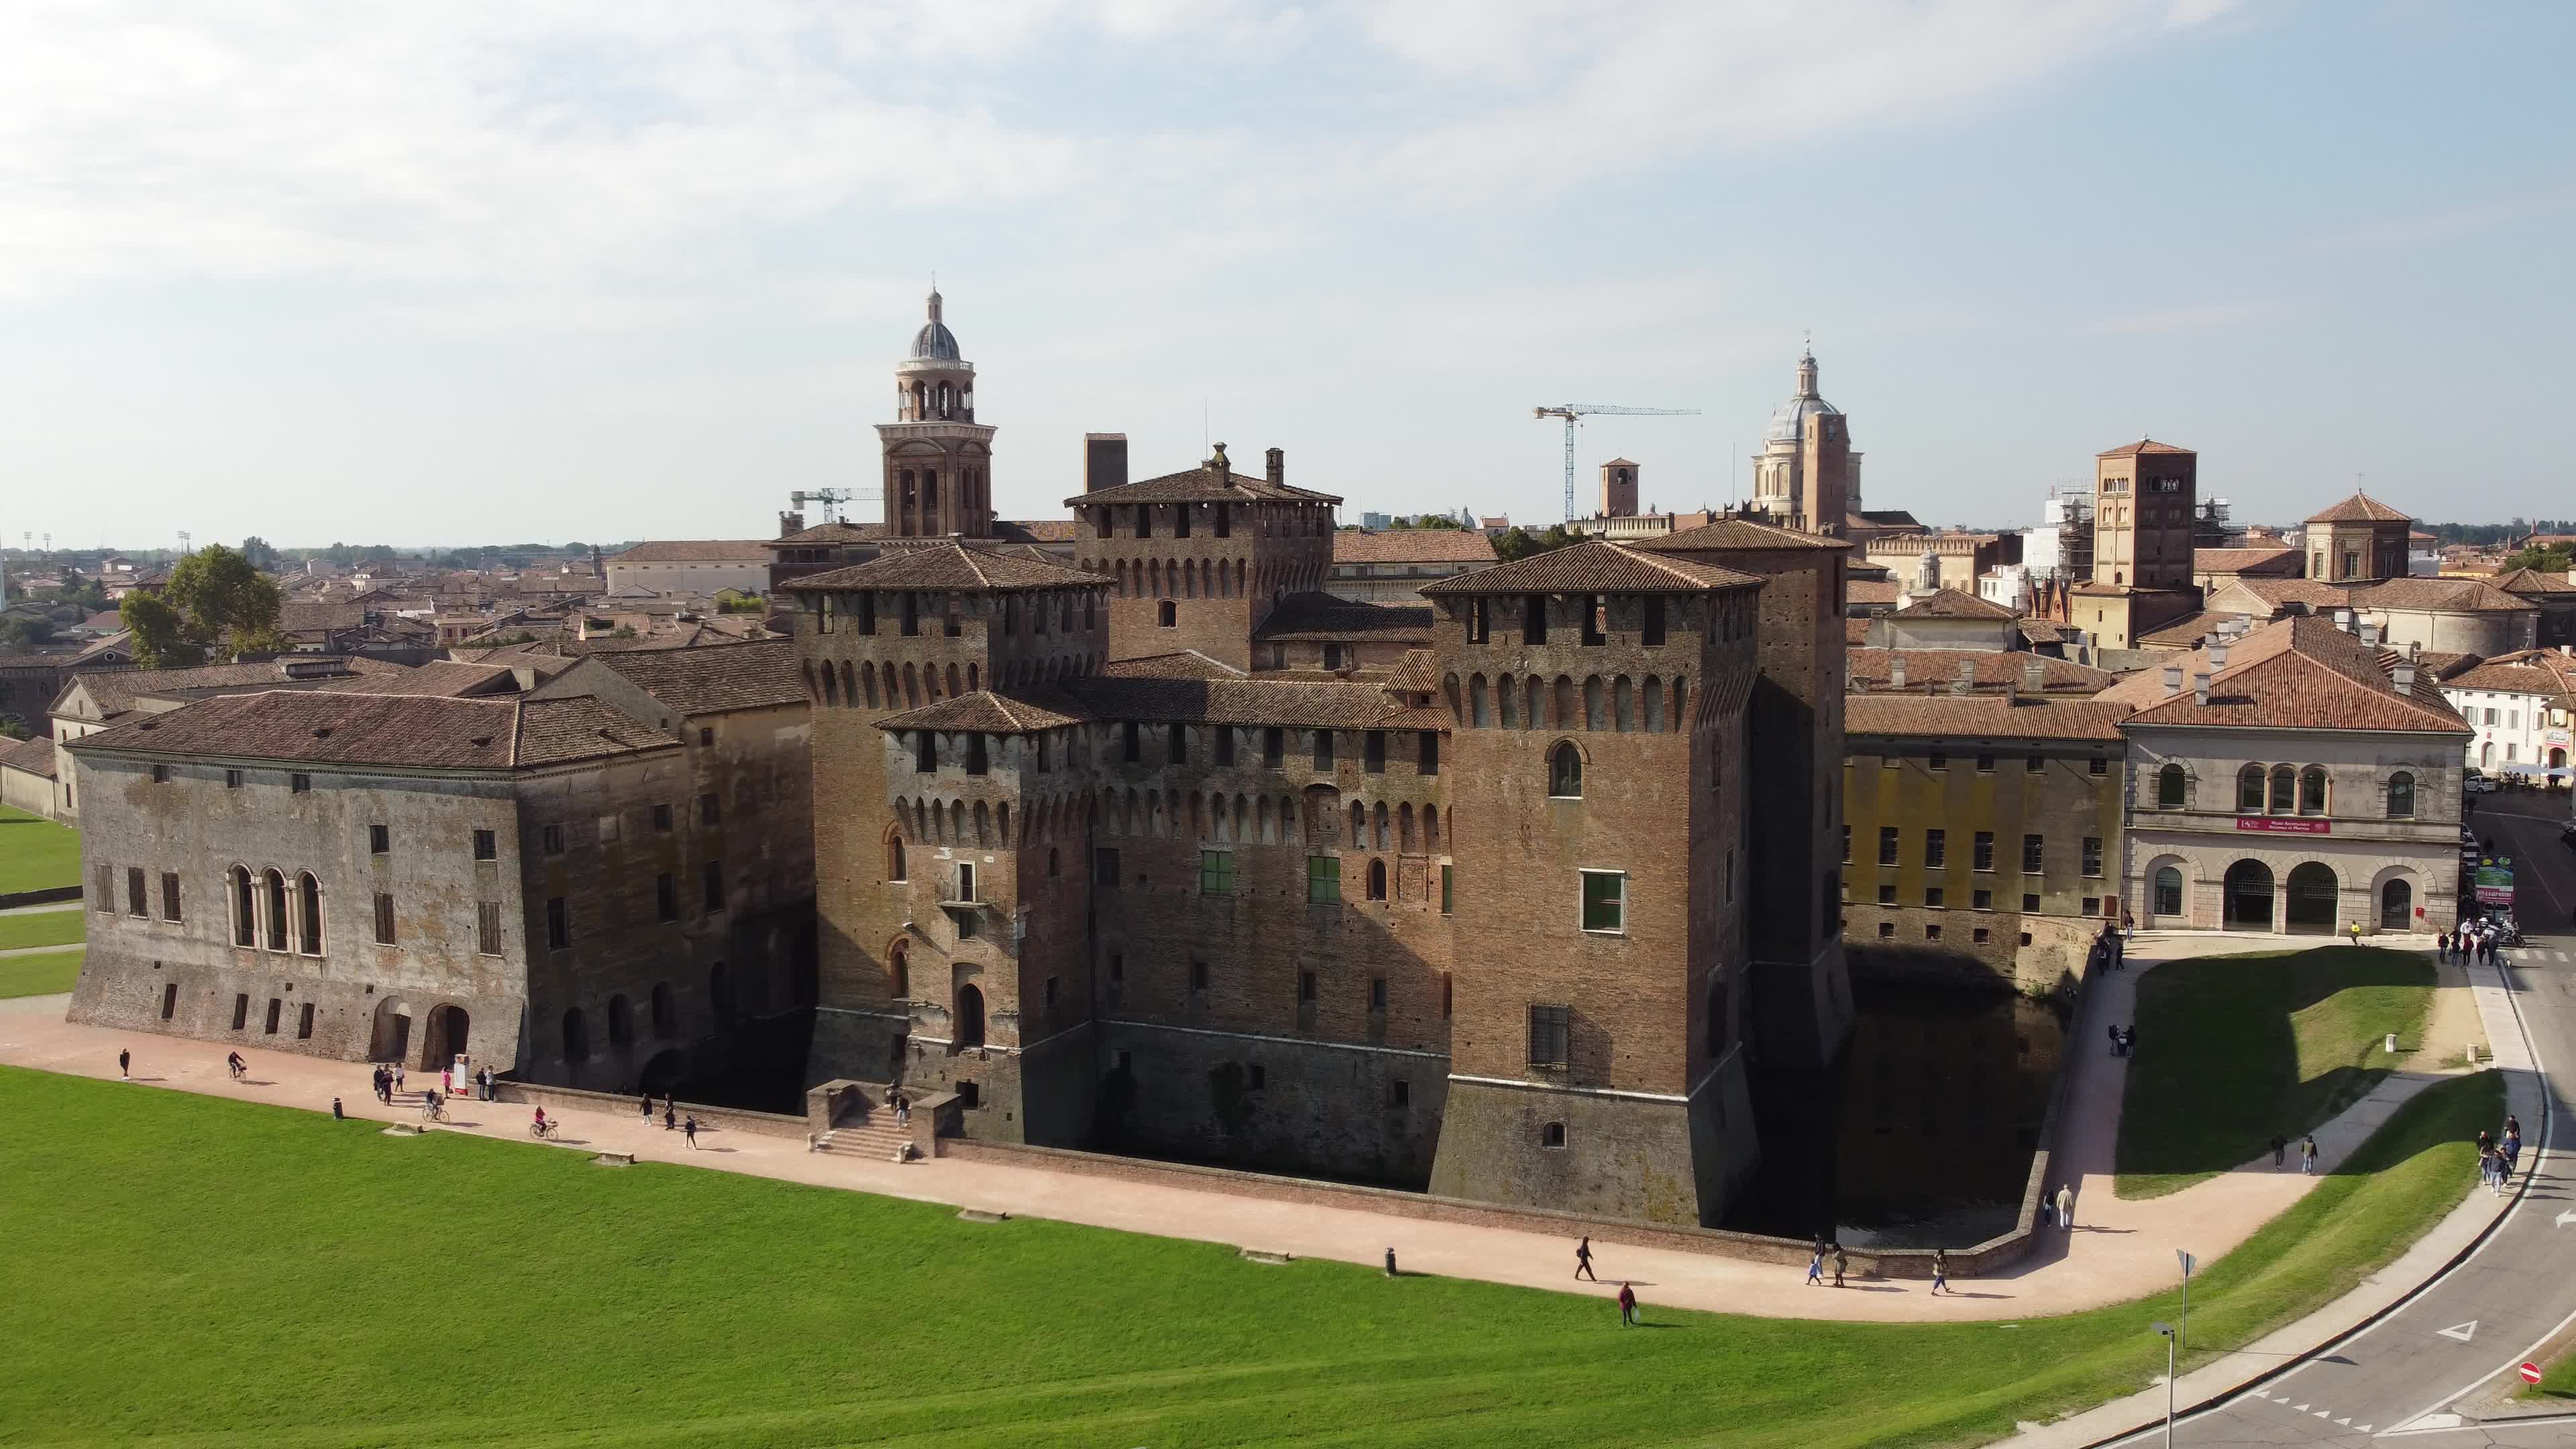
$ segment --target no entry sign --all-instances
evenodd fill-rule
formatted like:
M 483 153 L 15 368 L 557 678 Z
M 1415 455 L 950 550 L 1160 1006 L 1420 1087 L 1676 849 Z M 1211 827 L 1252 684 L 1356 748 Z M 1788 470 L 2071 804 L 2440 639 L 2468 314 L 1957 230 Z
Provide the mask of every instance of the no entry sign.
M 2518 1371 L 2523 1380 L 2534 1385 L 2538 1384 L 2542 1378 L 2542 1371 L 2536 1363 L 2526 1362 L 2519 1365 Z

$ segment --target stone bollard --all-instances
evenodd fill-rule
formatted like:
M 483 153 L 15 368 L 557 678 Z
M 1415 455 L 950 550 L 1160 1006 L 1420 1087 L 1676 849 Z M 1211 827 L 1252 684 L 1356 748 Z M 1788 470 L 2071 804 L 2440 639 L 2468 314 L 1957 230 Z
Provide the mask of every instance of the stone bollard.
M 2385 1035 L 2385 1050 L 2392 1055 L 2398 1050 L 2398 1038 L 2396 1033 L 2392 1032 Z

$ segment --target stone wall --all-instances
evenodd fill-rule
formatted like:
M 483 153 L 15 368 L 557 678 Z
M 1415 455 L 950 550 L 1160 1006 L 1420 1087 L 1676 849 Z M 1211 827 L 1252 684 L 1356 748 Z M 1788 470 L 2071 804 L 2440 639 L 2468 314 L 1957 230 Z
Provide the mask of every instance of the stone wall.
M 1449 1088 L 1447 1060 L 1433 1052 L 1106 1020 L 1097 1027 L 1106 1088 L 1098 1137 L 1103 1147 L 1411 1186 L 1429 1182 Z

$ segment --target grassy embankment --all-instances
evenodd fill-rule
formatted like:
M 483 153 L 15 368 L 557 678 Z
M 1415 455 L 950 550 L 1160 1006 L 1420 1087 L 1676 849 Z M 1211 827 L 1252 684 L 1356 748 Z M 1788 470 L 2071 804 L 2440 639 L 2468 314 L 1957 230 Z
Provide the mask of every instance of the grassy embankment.
M 65 826 L 11 807 L 0 807 L 0 895 L 77 884 L 79 877 L 79 846 L 77 834 Z

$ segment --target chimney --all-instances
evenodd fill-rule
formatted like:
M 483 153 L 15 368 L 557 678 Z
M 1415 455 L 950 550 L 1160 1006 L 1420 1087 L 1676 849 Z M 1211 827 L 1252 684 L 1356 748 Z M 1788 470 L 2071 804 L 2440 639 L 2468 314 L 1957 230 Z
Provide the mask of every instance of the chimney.
M 2335 627 L 2342 632 L 2352 633 L 2354 628 L 2354 614 L 2350 608 L 2339 608 L 2334 611 L 2333 620 Z
M 2359 626 L 2359 637 L 2365 645 L 2376 648 L 2380 641 L 2380 626 L 2376 623 L 2364 623 Z
M 2211 677 L 2207 672 L 2195 673 L 2193 681 L 2196 704 L 2206 706 L 2209 702 Z
M 2393 673 L 2393 681 L 2396 691 L 2402 695 L 2412 695 L 2416 674 L 2416 666 L 2412 661 L 2402 660 L 2395 665 Z
M 2164 673 L 2164 682 L 2165 697 L 2169 699 L 2179 696 L 2183 686 L 2183 669 L 2180 664 L 2166 666 Z
M 1084 489 L 1086 493 L 1122 486 L 1128 481 L 1128 445 L 1124 433 L 1086 433 L 1084 440 Z
M 2018 704 L 2018 688 L 2015 680 L 2011 677 L 2007 676 L 2004 687 L 2004 697 L 2008 710 Z
M 1967 695 L 1973 691 L 1975 680 L 1974 660 L 1962 658 L 1951 690 L 1954 695 Z
M 1906 664 L 1903 656 L 1900 654 L 1891 656 L 1890 665 L 1890 689 L 1895 690 L 1903 690 L 1906 686 Z
M 2025 663 L 2022 673 L 2022 688 L 2036 695 L 2045 693 L 2046 670 L 2042 662 L 2034 659 Z
M 1276 447 L 1267 449 L 1265 457 L 1267 482 L 1275 486 L 1284 485 L 1284 450 Z
M 2208 662 L 2212 672 L 2225 669 L 2229 647 L 2227 643 L 2221 642 L 2212 645 L 2207 652 Z

